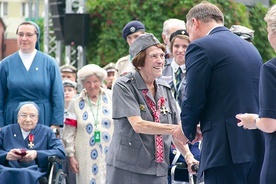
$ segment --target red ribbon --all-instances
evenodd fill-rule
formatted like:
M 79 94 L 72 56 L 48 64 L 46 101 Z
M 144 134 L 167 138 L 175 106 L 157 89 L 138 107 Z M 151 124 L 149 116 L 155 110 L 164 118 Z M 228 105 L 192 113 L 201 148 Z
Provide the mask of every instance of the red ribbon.
M 67 118 L 66 119 L 64 123 L 68 125 L 70 125 L 76 127 L 77 127 L 77 121 L 73 119 Z
M 143 95 L 144 94 L 146 101 L 150 108 L 153 114 L 154 119 L 156 123 L 161 123 L 160 120 L 160 107 L 165 104 L 165 100 L 162 96 L 158 101 L 157 104 L 157 108 L 155 107 L 155 103 L 151 100 L 147 94 L 148 90 L 146 89 L 142 90 Z M 163 163 L 164 161 L 164 147 L 163 136 L 161 135 L 155 135 L 155 161 L 159 163 Z
M 34 135 L 33 134 L 29 134 L 29 138 L 28 136 L 29 142 L 34 142 Z

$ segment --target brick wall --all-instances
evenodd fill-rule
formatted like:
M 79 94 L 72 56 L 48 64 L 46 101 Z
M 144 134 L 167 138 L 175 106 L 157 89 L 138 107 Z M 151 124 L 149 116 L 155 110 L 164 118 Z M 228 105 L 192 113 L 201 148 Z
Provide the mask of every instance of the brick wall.
M 15 39 L 6 39 L 4 40 L 5 44 L 5 48 L 3 58 L 10 55 L 11 54 L 17 51 L 18 51 L 17 40 Z

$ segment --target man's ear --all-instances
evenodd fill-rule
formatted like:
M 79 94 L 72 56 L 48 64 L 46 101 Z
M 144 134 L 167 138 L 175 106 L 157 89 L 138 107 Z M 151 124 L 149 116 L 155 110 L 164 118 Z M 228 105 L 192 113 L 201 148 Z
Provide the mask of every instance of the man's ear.
M 199 21 L 197 19 L 193 18 L 192 19 L 192 25 L 196 27 L 197 29 L 199 25 Z

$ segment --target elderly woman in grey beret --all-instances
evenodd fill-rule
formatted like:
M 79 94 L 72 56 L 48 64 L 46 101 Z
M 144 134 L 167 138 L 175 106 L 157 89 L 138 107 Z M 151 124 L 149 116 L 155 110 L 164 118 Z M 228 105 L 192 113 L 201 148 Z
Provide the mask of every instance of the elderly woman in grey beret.
M 68 115 L 65 121 L 65 125 L 63 139 L 72 170 L 77 174 L 77 183 L 81 184 L 84 183 L 90 183 L 105 184 L 106 169 L 105 156 L 108 150 L 108 149 L 114 129 L 111 114 L 111 107 L 112 102 L 111 97 L 111 91 L 101 87 L 103 82 L 107 75 L 105 70 L 97 65 L 93 64 L 90 64 L 85 66 L 78 71 L 77 76 L 79 83 L 83 85 L 83 89 L 78 97 L 73 98 L 70 103 L 68 109 Z
M 161 44 L 153 35 L 148 33 L 139 36 L 130 47 L 130 53 L 133 58 L 132 62 L 136 69 L 135 73 L 130 73 L 117 79 L 113 89 L 113 105 L 114 133 L 106 161 L 107 163 L 107 173 L 106 184 L 113 184 L 145 183 L 158 184 L 162 184 L 167 183 L 167 175 L 169 163 L 169 151 L 171 143 L 171 135 L 177 135 L 185 141 L 184 136 L 178 124 L 179 120 L 179 113 L 177 109 L 176 102 L 173 97 L 168 84 L 156 78 L 161 77 L 165 59 L 165 46 Z M 183 146 L 180 141 L 174 139 L 176 146 Z

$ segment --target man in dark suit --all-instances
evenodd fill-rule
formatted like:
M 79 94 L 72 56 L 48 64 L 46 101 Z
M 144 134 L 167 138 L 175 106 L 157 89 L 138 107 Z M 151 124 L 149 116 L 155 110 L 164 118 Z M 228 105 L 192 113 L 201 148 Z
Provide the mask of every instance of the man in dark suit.
M 186 51 L 186 80 L 187 84 L 184 98 L 181 109 L 182 130 L 190 142 L 194 142 L 203 136 L 202 148 L 199 172 L 199 177 L 204 173 L 205 184 L 244 184 L 246 183 L 255 184 L 259 183 L 259 177 L 263 156 L 263 138 L 260 130 L 246 131 L 242 128 L 236 126 L 237 122 L 235 115 L 239 113 L 247 112 L 258 113 L 258 88 L 260 68 L 262 63 L 262 59 L 258 51 L 253 45 L 230 32 L 224 25 L 224 18 L 222 12 L 214 5 L 208 2 L 202 2 L 191 9 L 187 15 L 187 22 L 186 26 L 190 37 L 191 42 Z

